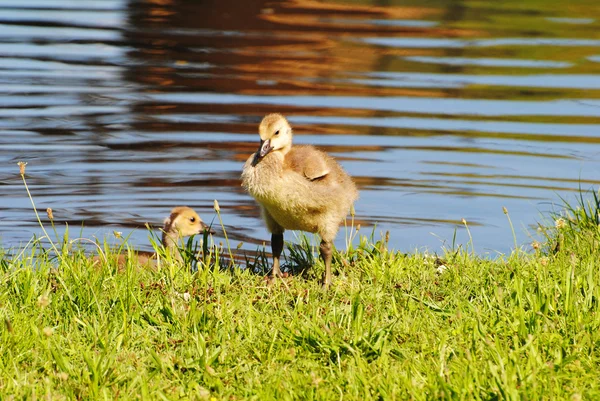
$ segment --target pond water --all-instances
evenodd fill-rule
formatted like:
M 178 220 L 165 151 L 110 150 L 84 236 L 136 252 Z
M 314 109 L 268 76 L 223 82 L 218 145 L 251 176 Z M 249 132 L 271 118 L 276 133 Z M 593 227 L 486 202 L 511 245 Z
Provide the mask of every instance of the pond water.
M 27 160 L 27 181 L 39 210 L 51 207 L 60 230 L 67 222 L 72 236 L 109 237 L 114 229 L 131 235 L 131 241 L 142 249 L 150 249 L 146 221 L 158 226 L 174 205 L 192 205 L 207 222 L 217 222 L 212 204 L 218 198 L 229 237 L 250 251 L 270 238 L 260 219 L 257 206 L 239 185 L 242 163 L 258 146 L 257 125 L 264 114 L 277 111 L 287 115 L 295 130 L 295 143 L 312 143 L 334 155 L 357 181 L 361 194 L 356 206 L 356 219 L 364 233 L 389 231 L 391 247 L 404 251 L 433 250 L 470 239 L 460 220 L 467 220 L 477 253 L 509 252 L 515 241 L 502 207 L 507 207 L 520 245 L 530 243 L 535 224 L 563 198 L 573 199 L 579 188 L 586 190 L 600 185 L 600 3 L 594 1 L 419 1 L 301 0 L 271 1 L 97 0 L 0 0 L 0 246 L 19 247 L 40 231 L 15 163 Z M 336 245 L 345 244 L 343 228 Z

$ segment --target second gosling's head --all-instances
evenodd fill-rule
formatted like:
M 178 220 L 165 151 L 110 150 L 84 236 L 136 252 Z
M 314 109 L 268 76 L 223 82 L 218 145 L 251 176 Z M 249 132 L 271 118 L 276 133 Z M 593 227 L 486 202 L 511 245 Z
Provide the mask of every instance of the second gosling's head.
M 190 236 L 197 234 L 201 234 L 207 231 L 214 233 L 209 226 L 205 224 L 196 212 L 192 208 L 185 206 L 172 208 L 170 216 L 165 219 L 164 224 L 164 233 L 171 236 L 179 236 L 183 237 Z
M 280 152 L 284 155 L 288 153 L 292 145 L 292 129 L 285 117 L 283 115 L 276 113 L 269 114 L 263 118 L 259 126 L 259 133 L 261 141 L 258 152 L 258 156 L 262 158 L 270 152 Z

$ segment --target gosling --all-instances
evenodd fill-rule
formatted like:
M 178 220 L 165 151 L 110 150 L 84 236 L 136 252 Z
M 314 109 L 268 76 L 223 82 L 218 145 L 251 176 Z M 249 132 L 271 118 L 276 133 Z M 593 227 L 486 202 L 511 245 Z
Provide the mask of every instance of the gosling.
M 286 229 L 318 233 L 321 238 L 320 253 L 325 265 L 325 270 L 322 280 L 323 288 L 327 289 L 331 283 L 332 244 L 337 234 L 340 225 L 349 212 L 353 204 L 358 198 L 358 191 L 352 179 L 332 157 L 310 145 L 296 146 L 292 147 L 292 128 L 283 115 L 275 113 L 265 116 L 259 125 L 260 145 L 258 151 L 250 156 L 244 166 L 242 174 L 242 185 L 258 202 L 267 228 L 271 234 L 271 242 L 273 257 L 273 266 L 270 279 L 281 277 L 280 263 L 279 259 L 284 245 L 283 234 Z
M 173 255 L 178 261 L 183 262 L 178 248 L 178 243 L 183 238 L 198 234 L 202 234 L 206 231 L 214 235 L 214 231 L 209 226 L 205 224 L 196 212 L 192 208 L 185 206 L 180 206 L 172 209 L 170 215 L 164 220 L 162 232 L 162 246 L 166 249 L 167 253 Z M 145 266 L 155 264 L 157 257 L 156 253 L 140 251 L 136 254 L 138 266 Z M 117 256 L 117 266 L 121 271 L 124 267 L 127 259 L 126 255 L 121 254 Z M 93 259 L 94 264 L 102 260 L 96 255 Z

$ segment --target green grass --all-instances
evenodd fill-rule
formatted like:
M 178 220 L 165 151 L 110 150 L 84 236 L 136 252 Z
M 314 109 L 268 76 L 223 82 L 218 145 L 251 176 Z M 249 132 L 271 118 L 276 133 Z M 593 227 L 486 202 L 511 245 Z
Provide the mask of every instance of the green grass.
M 406 255 L 386 250 L 383 244 L 362 238 L 359 246 L 336 256 L 337 275 L 331 292 L 322 292 L 316 279 L 323 267 L 319 264 L 304 276 L 295 276 L 284 284 L 267 287 L 262 276 L 237 269 L 201 268 L 196 272 L 167 261 L 158 272 L 129 265 L 122 273 L 109 263 L 97 269 L 81 251 L 70 252 L 59 260 L 50 258 L 51 252 L 33 246 L 17 260 L 3 255 L 0 267 L 0 313 L 5 324 L 1 331 L 0 394 L 26 399 L 48 395 L 53 399 L 341 399 L 570 399 L 596 399 L 600 394 L 600 339 L 598 253 L 591 236 L 572 249 L 561 249 L 555 254 L 521 252 L 491 261 L 460 251 L 445 254 L 442 261 L 422 254 Z M 311 252 L 305 245 L 296 259 Z M 448 268 L 438 274 L 441 262 Z
M 108 262 L 95 267 L 81 250 L 64 240 L 58 247 L 60 258 L 50 246 L 43 250 L 37 241 L 17 252 L 0 251 L 0 399 L 52 399 L 261 400 L 418 399 L 479 400 L 600 399 L 599 228 L 589 220 L 598 216 L 598 201 L 583 212 L 575 207 L 565 216 L 565 224 L 541 226 L 547 240 L 531 253 L 520 251 L 490 260 L 458 248 L 435 258 L 422 253 L 407 255 L 387 249 L 387 242 L 361 236 L 358 245 L 335 254 L 333 287 L 324 293 L 317 282 L 323 268 L 320 260 L 313 269 L 301 269 L 318 255 L 309 239 L 286 250 L 288 268 L 303 273 L 268 287 L 262 275 L 247 270 L 220 268 L 221 256 L 204 246 L 207 265 L 200 263 L 196 272 L 165 259 L 158 270 L 142 269 L 130 262 L 121 273 L 114 265 L 114 248 L 106 246 Z M 255 268 L 264 269 L 264 258 L 258 257 Z

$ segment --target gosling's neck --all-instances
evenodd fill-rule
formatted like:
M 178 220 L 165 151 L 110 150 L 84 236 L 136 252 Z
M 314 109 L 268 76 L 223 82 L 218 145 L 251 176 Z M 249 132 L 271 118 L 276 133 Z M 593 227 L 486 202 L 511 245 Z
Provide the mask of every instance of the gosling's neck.
M 162 239 L 162 246 L 166 249 L 168 254 L 171 254 L 175 256 L 177 260 L 182 261 L 180 253 L 178 249 L 179 240 L 181 237 L 177 231 L 169 230 L 163 230 Z
M 273 151 L 262 158 L 260 162 L 266 165 L 277 166 L 282 165 L 285 159 L 285 157 L 288 152 L 284 152 L 283 150 L 275 150 L 277 151 Z

